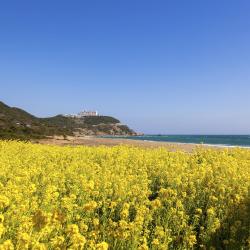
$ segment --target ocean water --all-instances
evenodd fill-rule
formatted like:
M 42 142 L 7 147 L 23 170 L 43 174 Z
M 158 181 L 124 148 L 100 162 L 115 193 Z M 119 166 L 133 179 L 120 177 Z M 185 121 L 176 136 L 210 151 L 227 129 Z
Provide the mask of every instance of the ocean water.
M 250 135 L 145 135 L 141 136 L 136 136 L 118 137 L 120 138 L 124 138 L 136 140 L 157 141 L 170 142 L 185 143 L 206 144 L 222 146 L 233 146 L 250 147 Z

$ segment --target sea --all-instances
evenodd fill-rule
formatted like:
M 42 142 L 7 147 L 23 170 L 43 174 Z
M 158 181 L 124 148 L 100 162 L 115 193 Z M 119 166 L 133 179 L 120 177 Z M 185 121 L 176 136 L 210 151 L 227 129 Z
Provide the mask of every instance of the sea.
M 216 145 L 222 147 L 245 147 L 250 148 L 250 135 L 143 135 L 141 136 L 128 136 L 124 137 L 120 136 L 114 138 L 124 138 L 136 140 L 151 141 L 171 142 L 180 143 L 201 144 L 212 145 Z

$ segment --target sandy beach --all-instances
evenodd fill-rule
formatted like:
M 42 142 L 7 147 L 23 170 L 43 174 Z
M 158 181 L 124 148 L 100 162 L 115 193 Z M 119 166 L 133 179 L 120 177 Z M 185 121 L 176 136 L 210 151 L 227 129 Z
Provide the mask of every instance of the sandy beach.
M 76 145 L 97 146 L 103 145 L 107 146 L 126 145 L 141 147 L 148 148 L 153 148 L 162 147 L 166 148 L 171 151 L 176 151 L 180 150 L 183 151 L 190 152 L 199 146 L 202 147 L 208 147 L 219 148 L 215 146 L 202 145 L 198 144 L 180 143 L 161 142 L 149 141 L 144 141 L 128 139 L 115 138 L 103 138 L 92 136 L 87 136 L 83 137 L 67 137 L 69 138 L 65 139 L 62 137 L 54 137 L 49 139 L 45 139 L 39 140 L 39 142 L 37 143 L 53 145 L 67 146 L 71 145 L 72 146 Z

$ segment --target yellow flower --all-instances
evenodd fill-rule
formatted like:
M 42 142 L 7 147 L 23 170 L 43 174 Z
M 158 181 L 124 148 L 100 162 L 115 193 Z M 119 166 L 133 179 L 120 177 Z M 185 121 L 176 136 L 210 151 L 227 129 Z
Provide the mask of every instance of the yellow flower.
M 37 243 L 33 248 L 32 246 L 32 250 L 47 250 L 47 248 L 45 244 L 41 243 Z
M 4 215 L 2 214 L 0 214 L 0 223 L 3 223 L 4 221 Z
M 211 201 L 215 202 L 219 200 L 218 199 L 216 196 L 212 195 L 213 196 L 210 196 Z
M 158 199 L 156 199 L 151 202 L 153 208 L 156 209 L 160 207 L 161 207 L 161 201 Z
M 197 214 L 202 214 L 202 209 L 198 208 L 195 210 Z
M 217 229 L 219 229 L 221 224 L 220 223 L 219 219 L 217 218 L 215 218 L 213 223 L 211 227 L 211 232 L 216 232 Z
M 87 225 L 83 222 L 81 222 L 79 226 L 81 231 L 83 232 L 87 232 L 88 230 L 88 225 Z
M 19 238 L 18 242 L 18 246 L 19 245 L 24 248 L 28 248 L 30 240 L 31 240 L 30 235 L 29 235 L 26 233 L 22 233 L 18 235 L 18 240 Z
M 74 248 L 79 249 L 83 249 L 84 245 L 85 247 L 86 241 L 86 240 L 84 236 L 78 233 L 76 234 L 75 234 L 70 237 L 70 241 L 72 242 L 72 246 L 73 250 Z
M 7 207 L 8 205 L 9 207 L 9 203 L 10 203 L 8 198 L 6 196 L 2 195 L 0 195 L 0 209 L 3 209 Z
M 4 224 L 0 224 L 0 238 L 4 233 L 5 229 L 3 225 Z
M 157 237 L 158 238 L 162 238 L 166 235 L 165 234 L 163 227 L 159 226 L 156 226 L 155 230 L 155 234 Z
M 92 190 L 93 190 L 95 185 L 94 181 L 92 180 L 91 180 L 87 183 L 86 188 Z
M 148 250 L 149 249 L 147 245 L 145 243 L 141 245 L 138 247 L 138 250 Z
M 128 223 L 124 220 L 120 220 L 119 223 L 120 228 L 125 229 L 128 227 Z
M 207 209 L 207 214 L 210 216 L 214 216 L 215 215 L 215 211 L 214 208 L 211 208 Z
M 68 234 L 75 234 L 79 233 L 79 230 L 78 225 L 74 224 L 70 224 L 72 225 L 68 225 L 67 230 Z
M 99 250 L 108 250 L 108 243 L 104 242 L 100 242 L 102 243 L 98 243 L 96 246 L 96 249 Z
M 117 206 L 117 203 L 113 201 L 112 201 L 109 206 L 109 208 L 113 209 L 114 208 Z
M 123 209 L 120 214 L 120 215 L 122 219 L 126 219 L 129 215 L 129 210 L 127 209 Z
M 187 241 L 189 246 L 192 246 L 196 244 L 197 242 L 196 236 L 195 235 L 191 235 L 189 236 Z
M 83 206 L 83 208 L 85 211 L 89 211 L 93 210 L 97 208 L 97 203 L 95 201 L 91 201 L 87 203 Z
M 65 241 L 65 240 L 63 236 L 57 236 L 51 240 L 52 245 L 54 248 L 58 248 L 57 247 L 61 249 L 62 247 L 63 249 L 63 245 Z
M 156 245 L 156 246 L 160 244 L 160 243 L 159 239 L 155 238 L 157 239 L 153 239 L 152 244 L 152 245 Z
M 99 219 L 98 218 L 94 218 L 93 220 L 93 224 L 96 228 L 99 224 Z
M 0 243 L 0 250 L 14 250 L 14 246 L 12 242 L 10 241 L 12 240 L 8 240 L 4 241 L 1 245 Z

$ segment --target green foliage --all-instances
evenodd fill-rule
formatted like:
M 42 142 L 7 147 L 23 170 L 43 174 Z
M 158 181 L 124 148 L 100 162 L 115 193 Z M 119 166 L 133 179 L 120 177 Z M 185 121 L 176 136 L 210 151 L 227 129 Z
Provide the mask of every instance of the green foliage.
M 90 125 L 107 124 L 116 124 L 121 122 L 119 120 L 109 116 L 88 116 L 84 118 L 82 119 L 84 119 L 84 123 Z

